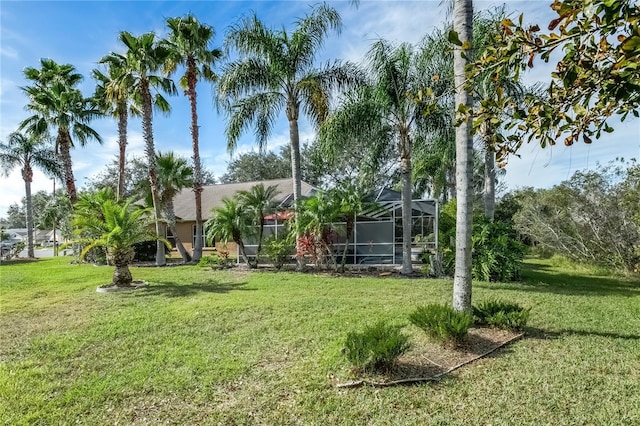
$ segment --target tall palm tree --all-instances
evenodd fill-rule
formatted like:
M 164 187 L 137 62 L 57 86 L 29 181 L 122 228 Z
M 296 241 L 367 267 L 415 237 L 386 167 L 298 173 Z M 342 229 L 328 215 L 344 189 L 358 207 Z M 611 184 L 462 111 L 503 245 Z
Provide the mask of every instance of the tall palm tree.
M 153 107 L 162 112 L 170 111 L 170 106 L 164 97 L 160 94 L 159 90 L 163 91 L 172 95 L 177 92 L 172 80 L 156 74 L 163 66 L 169 55 L 169 51 L 164 47 L 156 42 L 155 33 L 146 33 L 136 37 L 128 32 L 124 31 L 119 34 L 119 39 L 127 49 L 124 59 L 128 65 L 127 70 L 133 81 L 133 90 L 132 94 L 133 100 L 141 107 L 143 137 L 145 141 L 145 148 L 153 206 L 156 221 L 155 225 L 157 238 L 156 265 L 161 266 L 166 264 L 164 245 L 160 240 L 162 229 L 160 222 L 161 215 L 161 205 L 158 193 L 158 184 L 156 156 L 152 125 Z M 152 96 L 151 90 L 155 90 L 156 94 Z
M 205 222 L 204 226 L 207 238 L 211 240 L 217 239 L 226 244 L 231 241 L 237 244 L 241 258 L 250 267 L 250 263 L 245 249 L 243 237 L 251 234 L 252 228 L 248 214 L 246 214 L 246 208 L 236 200 L 225 198 L 222 201 L 225 206 L 212 209 L 212 216 Z
M 98 214 L 96 215 L 94 209 L 77 209 L 73 222 L 76 228 L 76 233 L 85 236 L 77 241 L 88 243 L 81 253 L 81 257 L 85 256 L 89 251 L 97 247 L 105 247 L 109 264 L 113 264 L 115 268 L 111 285 L 117 287 L 131 287 L 132 279 L 129 267 L 135 255 L 133 247 L 136 243 L 157 239 L 150 227 L 154 220 L 151 215 L 152 209 L 141 209 L 127 202 L 123 204 L 113 199 L 105 199 L 96 206 Z M 162 244 L 168 244 L 163 238 Z
M 229 150 L 234 150 L 242 132 L 250 126 L 255 125 L 258 145 L 261 149 L 265 146 L 277 116 L 284 109 L 289 125 L 294 204 L 298 206 L 301 196 L 301 174 L 299 133 L 298 122 L 301 110 L 316 125 L 323 121 L 328 113 L 330 96 L 333 91 L 359 83 L 360 77 L 356 67 L 350 63 L 332 62 L 320 68 L 314 68 L 315 58 L 330 31 L 341 31 L 341 18 L 337 11 L 326 4 L 314 6 L 309 14 L 298 20 L 295 30 L 290 34 L 284 29 L 272 29 L 267 27 L 254 15 L 233 26 L 226 39 L 227 46 L 235 48 L 241 58 L 224 66 L 217 93 L 218 106 L 226 111 L 229 117 L 226 132 Z M 300 270 L 303 266 L 301 260 L 297 263 Z M 297 236 L 301 235 L 299 228 L 296 224 Z
M 473 169 L 473 142 L 471 134 L 471 120 L 472 98 L 467 83 L 465 68 L 468 62 L 467 55 L 470 50 L 472 38 L 473 12 L 472 0 L 455 0 L 453 7 L 453 28 L 459 40 L 454 49 L 454 74 L 456 111 L 462 111 L 459 124 L 456 130 L 456 180 L 457 202 L 456 227 L 456 255 L 453 290 L 453 309 L 461 311 L 467 311 L 471 309 L 472 284 L 471 279 L 471 247 L 472 225 L 472 190 L 471 185 Z
M 26 109 L 34 113 L 20 124 L 19 130 L 24 130 L 37 136 L 44 136 L 55 128 L 57 132 L 56 143 L 56 152 L 62 164 L 67 194 L 72 204 L 77 201 L 77 195 L 70 151 L 74 146 L 72 136 L 83 146 L 92 138 L 102 144 L 101 136 L 89 125 L 91 120 L 101 115 L 99 109 L 95 107 L 89 99 L 84 98 L 77 86 L 82 81 L 82 76 L 75 72 L 75 68 L 71 64 L 60 65 L 50 59 L 41 59 L 41 69 L 29 67 L 24 70 L 25 77 L 33 82 L 32 86 L 21 87 L 30 99 Z
M 129 110 L 135 115 L 140 115 L 139 109 L 134 104 L 129 102 L 133 86 L 133 80 L 127 70 L 126 58 L 121 55 L 111 53 L 103 57 L 98 63 L 106 65 L 106 74 L 97 68 L 92 71 L 92 75 L 97 83 L 94 98 L 104 114 L 116 117 L 118 121 L 118 143 L 119 147 L 118 164 L 118 175 L 116 196 L 118 200 L 122 199 L 125 191 L 125 172 L 127 137 L 127 129 Z
M 191 186 L 193 173 L 186 160 L 180 157 L 176 157 L 173 152 L 163 153 L 159 152 L 156 159 L 158 168 L 158 175 L 159 197 L 164 210 L 168 226 L 174 238 L 177 249 L 185 262 L 191 261 L 191 257 L 184 247 L 176 229 L 176 219 L 174 205 L 173 201 L 176 194 L 182 189 L 188 186 Z
M 254 266 L 258 268 L 259 257 L 261 253 L 264 230 L 265 222 L 265 216 L 272 210 L 275 196 L 279 194 L 277 186 L 273 185 L 265 187 L 263 183 L 253 186 L 248 190 L 239 191 L 236 196 L 241 205 L 247 208 L 252 217 L 252 220 L 258 228 L 258 244 Z
M 193 261 L 198 262 L 202 255 L 203 242 L 201 237 L 203 224 L 202 213 L 202 197 L 203 185 L 202 164 L 199 151 L 199 131 L 197 111 L 197 97 L 196 86 L 199 79 L 212 82 L 216 81 L 216 75 L 212 69 L 214 62 L 222 57 L 222 50 L 209 48 L 215 33 L 214 29 L 210 26 L 200 23 L 191 13 L 183 17 L 167 19 L 167 25 L 170 31 L 168 38 L 163 42 L 170 53 L 165 69 L 170 77 L 176 71 L 178 65 L 186 66 L 186 71 L 179 81 L 180 86 L 185 90 L 185 94 L 189 99 L 191 111 L 191 124 L 190 129 L 192 140 L 194 177 L 193 182 L 193 188 L 195 197 L 196 219 L 196 238 L 193 253 Z
M 369 87 L 362 88 L 354 95 L 347 97 L 336 114 L 329 119 L 321 130 L 321 143 L 326 145 L 339 144 L 346 135 L 370 136 L 371 145 L 395 143 L 399 157 L 402 191 L 403 253 L 402 274 L 410 274 L 412 270 L 411 256 L 412 152 L 415 140 L 420 134 L 429 130 L 431 121 L 436 112 L 435 101 L 425 95 L 422 99 L 417 95 L 433 85 L 433 78 L 426 71 L 428 63 L 423 59 L 422 48 L 417 48 L 407 43 L 396 45 L 384 40 L 379 40 L 373 44 L 367 55 L 367 67 L 369 71 L 371 82 Z
M 14 167 L 20 167 L 25 186 L 26 213 L 27 243 L 28 257 L 34 258 L 34 252 L 33 229 L 34 231 L 31 185 L 33 178 L 33 167 L 37 167 L 49 175 L 56 177 L 61 177 L 59 164 L 56 160 L 55 151 L 39 136 L 33 134 L 26 136 L 21 133 L 15 132 L 10 134 L 6 143 L 0 143 L 0 164 L 6 177 Z

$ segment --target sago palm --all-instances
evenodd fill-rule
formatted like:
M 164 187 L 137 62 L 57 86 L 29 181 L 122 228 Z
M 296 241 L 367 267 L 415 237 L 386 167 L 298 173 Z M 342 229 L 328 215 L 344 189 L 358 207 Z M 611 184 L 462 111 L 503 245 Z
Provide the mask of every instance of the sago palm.
M 179 82 L 190 102 L 191 122 L 190 130 L 192 138 L 193 162 L 193 187 L 195 198 L 196 220 L 196 238 L 193 253 L 193 262 L 198 262 L 202 255 L 203 242 L 201 237 L 203 224 L 202 213 L 202 197 L 203 185 L 202 164 L 199 149 L 199 129 L 197 111 L 197 97 L 196 86 L 199 80 L 213 82 L 217 79 L 212 67 L 222 55 L 221 51 L 210 47 L 211 41 L 215 34 L 213 28 L 208 25 L 200 23 L 193 15 L 189 14 L 183 17 L 173 18 L 167 18 L 167 25 L 170 31 L 164 45 L 169 52 L 168 60 L 165 65 L 165 70 L 170 77 L 176 70 L 178 65 L 183 65 L 187 68 L 185 74 L 180 78 Z
M 20 167 L 25 186 L 26 221 L 27 233 L 27 243 L 28 257 L 34 258 L 34 249 L 33 232 L 34 228 L 31 185 L 33 178 L 33 167 L 37 167 L 49 176 L 57 177 L 61 177 L 61 170 L 55 157 L 55 153 L 51 146 L 43 139 L 35 135 L 25 135 L 21 133 L 15 132 L 10 134 L 6 143 L 0 143 L 0 166 L 6 177 L 15 167 Z

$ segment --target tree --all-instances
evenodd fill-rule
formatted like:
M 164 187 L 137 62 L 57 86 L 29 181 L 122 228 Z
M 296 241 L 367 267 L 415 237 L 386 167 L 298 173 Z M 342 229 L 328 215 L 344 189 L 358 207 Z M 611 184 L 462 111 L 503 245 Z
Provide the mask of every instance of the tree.
M 243 153 L 228 163 L 226 172 L 220 178 L 221 183 L 236 183 L 269 180 L 287 178 L 291 178 L 291 173 L 290 158 L 285 157 L 282 150 L 279 155 L 271 151 L 265 153 L 253 152 Z
M 90 99 L 84 98 L 77 86 L 82 81 L 82 75 L 75 72 L 75 68 L 70 64 L 60 65 L 50 59 L 41 59 L 41 69 L 29 67 L 24 70 L 24 76 L 34 84 L 21 88 L 30 99 L 26 109 L 34 113 L 20 124 L 19 131 L 24 130 L 35 137 L 44 137 L 51 129 L 56 129 L 57 133 L 55 149 L 64 171 L 64 178 L 68 196 L 71 203 L 76 203 L 77 195 L 70 151 L 74 146 L 72 135 L 83 147 L 91 138 L 102 144 L 101 136 L 89 125 L 91 120 L 101 115 L 100 111 L 92 104 Z
M 135 102 L 141 107 L 143 136 L 146 146 L 145 151 L 154 211 L 156 222 L 155 226 L 157 239 L 156 266 L 162 266 L 166 264 L 164 245 L 160 239 L 162 228 L 160 223 L 161 211 L 161 205 L 158 193 L 158 184 L 156 156 L 152 125 L 153 107 L 163 112 L 167 112 L 171 109 L 165 98 L 158 92 L 152 97 L 151 89 L 164 91 L 172 95 L 176 93 L 176 89 L 172 80 L 156 74 L 168 59 L 169 51 L 161 45 L 157 44 L 153 33 L 146 33 L 137 37 L 123 30 L 118 37 L 128 50 L 123 58 L 128 65 L 127 69 L 133 81 L 133 89 L 132 96 Z
M 476 118 L 477 122 L 493 117 L 511 131 L 508 136 L 497 135 L 493 141 L 499 162 L 504 162 L 510 153 L 516 153 L 523 143 L 537 140 L 543 148 L 562 139 L 567 147 L 581 139 L 588 144 L 603 133 L 614 131 L 607 121 L 614 115 L 623 120 L 631 114 L 636 117 L 640 116 L 640 33 L 638 29 L 640 10 L 634 0 L 554 0 L 550 6 L 558 16 L 548 24 L 549 33 L 542 33 L 538 25 L 524 27 L 522 15 L 517 23 L 505 18 L 499 24 L 499 36 L 491 47 L 468 69 L 472 76 L 478 73 L 491 72 L 497 82 L 512 76 L 516 79 L 522 70 L 534 67 L 536 56 L 548 63 L 553 52 L 563 51 L 543 95 L 532 93 L 525 97 L 524 105 L 518 106 L 507 94 L 501 94 L 485 104 Z M 501 118 L 494 113 L 503 110 L 511 111 L 508 117 Z
M 243 238 L 251 232 L 252 228 L 246 209 L 243 205 L 236 200 L 226 198 L 222 200 L 225 206 L 212 209 L 212 216 L 206 221 L 204 226 L 207 238 L 211 240 L 219 239 L 226 245 L 230 240 L 237 244 L 241 258 L 249 266 L 251 266 L 245 249 Z
M 471 183 L 473 168 L 473 142 L 471 134 L 471 121 L 472 97 L 468 89 L 465 71 L 471 46 L 472 36 L 473 8 L 471 0 L 455 0 L 453 11 L 453 30 L 449 35 L 454 44 L 454 75 L 456 112 L 459 120 L 455 135 L 456 145 L 456 180 L 457 202 L 456 227 L 456 254 L 453 293 L 453 309 L 460 311 L 469 311 L 471 307 L 471 295 L 472 291 L 471 274 L 472 199 Z
M 23 206 L 14 203 L 9 206 L 7 213 L 7 219 L 6 217 L 7 224 L 7 228 L 26 228 L 26 212 Z
M 34 249 L 33 232 L 35 228 L 34 224 L 32 204 L 31 183 L 33 179 L 33 167 L 37 167 L 50 176 L 59 176 L 59 165 L 56 160 L 54 150 L 49 146 L 45 142 L 40 136 L 33 134 L 27 136 L 21 133 L 15 132 L 10 134 L 6 143 L 0 143 L 0 164 L 5 175 L 8 176 L 9 172 L 16 167 L 20 167 L 25 186 L 27 242 L 28 257 L 34 258 Z
M 198 262 L 202 255 L 203 242 L 201 238 L 203 222 L 202 215 L 202 202 L 203 180 L 202 165 L 199 150 L 199 129 L 197 115 L 197 97 L 196 86 L 199 79 L 212 82 L 216 81 L 216 76 L 211 67 L 223 55 L 219 49 L 210 49 L 210 43 L 215 34 L 212 27 L 200 23 L 191 13 L 179 18 L 167 18 L 167 25 L 170 31 L 168 39 L 163 42 L 169 54 L 165 69 L 170 77 L 179 65 L 185 65 L 186 73 L 180 78 L 179 82 L 189 99 L 191 111 L 191 130 L 193 155 L 192 159 L 194 171 L 193 188 L 195 196 L 196 218 L 196 237 L 193 255 L 194 262 Z
M 192 184 L 193 173 L 187 162 L 184 158 L 176 157 L 173 152 L 163 153 L 157 153 L 159 195 L 160 201 L 164 209 L 169 229 L 174 237 L 177 249 L 185 262 L 191 261 L 191 257 L 185 249 L 178 235 L 176 228 L 176 218 L 173 200 L 176 194 L 182 189 Z
M 127 69 L 126 57 L 112 53 L 100 59 L 100 63 L 106 65 L 106 74 L 96 68 L 91 73 L 97 83 L 94 98 L 105 115 L 109 115 L 118 118 L 118 144 L 119 148 L 116 196 L 118 200 L 125 198 L 125 171 L 127 136 L 127 128 L 129 112 L 129 107 L 133 115 L 140 115 L 140 111 L 134 104 L 129 102 L 134 83 L 131 75 Z
M 411 234 L 412 167 L 411 162 L 413 143 L 419 132 L 427 129 L 427 121 L 435 111 L 435 103 L 428 94 L 433 93 L 429 86 L 433 75 L 427 75 L 427 69 L 419 50 L 407 43 L 396 45 L 384 40 L 379 40 L 373 44 L 367 55 L 368 66 L 371 82 L 368 87 L 364 87 L 344 98 L 341 107 L 321 128 L 320 138 L 332 158 L 332 146 L 340 145 L 345 137 L 363 138 L 373 147 L 374 159 L 379 158 L 378 153 L 383 152 L 389 144 L 395 142 L 400 159 L 399 167 L 402 181 L 402 191 L 403 253 L 402 274 L 412 273 L 411 252 L 412 239 Z
M 258 226 L 258 243 L 254 267 L 258 268 L 259 257 L 261 253 L 265 221 L 265 216 L 273 209 L 274 199 L 279 192 L 276 186 L 268 186 L 266 187 L 262 184 L 252 186 L 249 190 L 239 191 L 236 196 L 240 204 L 246 208 L 251 217 L 254 226 Z
M 130 202 L 120 203 L 114 199 L 106 199 L 94 206 L 98 213 L 93 209 L 77 208 L 73 222 L 78 234 L 90 235 L 89 237 L 79 238 L 78 242 L 88 243 L 80 254 L 82 258 L 92 249 L 98 247 L 106 248 L 107 258 L 115 267 L 111 286 L 118 287 L 131 287 L 132 279 L 129 267 L 134 257 L 134 244 L 158 238 L 153 234 L 151 226 L 155 220 L 151 214 L 153 210 L 149 208 L 144 209 L 133 206 Z M 162 244 L 168 244 L 165 239 Z
M 333 91 L 359 82 L 359 74 L 355 66 L 349 63 L 332 62 L 321 68 L 313 68 L 314 60 L 330 30 L 339 31 L 341 27 L 341 19 L 337 11 L 326 4 L 314 6 L 309 14 L 297 21 L 296 29 L 290 34 L 284 29 L 274 30 L 267 27 L 254 15 L 231 27 L 225 44 L 236 49 L 241 58 L 225 66 L 218 87 L 218 106 L 225 110 L 229 117 L 226 132 L 229 150 L 234 149 L 242 132 L 251 125 L 255 125 L 257 140 L 260 149 L 264 148 L 278 113 L 284 109 L 289 123 L 294 204 L 298 206 L 301 196 L 301 181 L 300 148 L 298 122 L 301 109 L 316 125 L 326 118 L 329 108 L 329 101 Z M 298 268 L 304 266 L 299 261 Z

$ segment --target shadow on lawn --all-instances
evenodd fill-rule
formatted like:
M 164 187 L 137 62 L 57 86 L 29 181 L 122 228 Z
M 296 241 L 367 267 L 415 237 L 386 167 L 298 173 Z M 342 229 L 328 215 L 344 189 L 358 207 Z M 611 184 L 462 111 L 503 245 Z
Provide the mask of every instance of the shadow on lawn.
M 601 337 L 611 339 L 636 340 L 640 340 L 640 335 L 636 334 L 632 334 L 586 330 L 576 330 L 572 329 L 558 330 L 548 330 L 531 327 L 526 327 L 525 330 L 527 338 L 546 340 L 552 340 L 562 338 L 566 336 Z
M 630 297 L 640 296 L 640 281 L 623 278 L 582 275 L 575 275 L 560 273 L 555 273 L 553 268 L 546 265 L 532 264 L 524 264 L 522 273 L 523 281 L 518 283 L 506 284 L 491 284 L 486 287 L 489 288 L 516 289 L 520 291 L 542 292 L 565 295 L 596 295 L 600 296 L 615 295 Z
M 233 283 L 235 282 L 219 282 L 211 279 L 203 282 L 188 284 L 182 284 L 166 281 L 155 281 L 150 283 L 149 287 L 142 292 L 136 294 L 136 296 L 155 296 L 182 297 L 191 296 L 200 293 L 211 293 L 222 294 L 240 290 L 245 291 L 250 291 L 250 289 L 243 288 L 248 283 L 244 282 Z

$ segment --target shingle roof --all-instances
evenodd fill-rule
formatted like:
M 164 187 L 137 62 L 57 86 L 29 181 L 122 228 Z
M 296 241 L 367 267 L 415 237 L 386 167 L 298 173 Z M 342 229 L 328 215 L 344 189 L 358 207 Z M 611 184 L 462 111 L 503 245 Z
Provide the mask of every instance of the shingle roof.
M 238 183 L 209 185 L 203 187 L 202 198 L 202 212 L 204 221 L 208 218 L 212 209 L 223 205 L 222 198 L 232 198 L 238 191 L 245 190 L 249 190 L 251 187 L 261 183 L 267 186 L 275 185 L 280 193 L 275 197 L 275 201 L 279 203 L 291 196 L 293 191 L 293 183 L 292 178 Z M 195 197 L 192 188 L 185 188 L 178 193 L 174 199 L 175 214 L 179 221 L 195 221 Z M 303 181 L 301 191 L 303 196 L 308 196 L 313 194 L 318 189 Z

